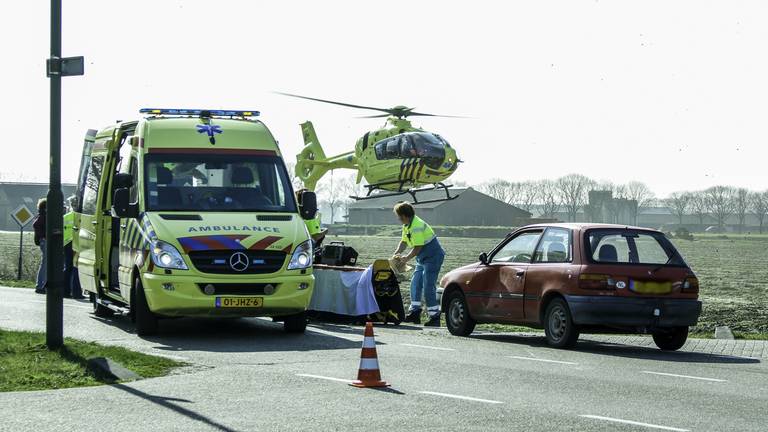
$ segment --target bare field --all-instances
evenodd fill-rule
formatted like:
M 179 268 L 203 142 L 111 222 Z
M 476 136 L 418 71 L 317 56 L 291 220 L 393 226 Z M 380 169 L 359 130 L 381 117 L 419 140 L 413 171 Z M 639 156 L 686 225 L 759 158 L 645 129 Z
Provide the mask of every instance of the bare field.
M 704 239 L 692 241 L 678 240 L 675 244 L 700 278 L 703 310 L 696 332 L 713 332 L 716 325 L 727 325 L 738 333 L 768 333 L 768 238 L 760 236 L 720 238 L 708 236 Z M 441 237 L 440 240 L 447 252 L 443 273 L 453 268 L 475 262 L 481 252 L 490 250 L 497 241 L 493 239 L 484 239 L 449 237 Z M 338 236 L 330 239 L 344 241 L 358 250 L 360 264 L 367 264 L 378 258 L 389 258 L 400 239 L 396 237 L 370 237 Z M 403 285 L 404 297 L 407 297 L 407 286 Z

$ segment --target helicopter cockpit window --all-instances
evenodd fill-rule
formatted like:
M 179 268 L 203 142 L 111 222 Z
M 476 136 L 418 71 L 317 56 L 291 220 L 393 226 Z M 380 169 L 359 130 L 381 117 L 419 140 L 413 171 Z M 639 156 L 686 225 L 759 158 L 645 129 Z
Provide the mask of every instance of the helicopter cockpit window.
M 414 133 L 409 136 L 413 150 L 415 150 L 416 156 L 425 160 L 427 166 L 433 169 L 438 169 L 443 162 L 445 155 L 445 147 L 447 143 L 440 137 L 430 133 Z

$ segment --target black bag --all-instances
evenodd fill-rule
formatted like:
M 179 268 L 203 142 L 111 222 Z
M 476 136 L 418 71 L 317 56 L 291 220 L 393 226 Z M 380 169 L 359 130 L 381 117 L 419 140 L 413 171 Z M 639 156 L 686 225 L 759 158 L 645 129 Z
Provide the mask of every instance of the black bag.
M 399 283 L 387 260 L 376 260 L 373 265 L 373 269 L 372 282 L 374 290 L 374 294 L 379 307 L 380 312 L 368 317 L 369 320 L 377 322 L 390 323 L 398 325 L 405 319 L 405 312 Z
M 358 252 L 353 248 L 349 246 L 345 246 L 343 241 L 334 241 L 329 244 L 322 247 L 322 251 L 320 259 L 320 264 L 335 266 L 352 266 L 356 264 L 358 256 Z

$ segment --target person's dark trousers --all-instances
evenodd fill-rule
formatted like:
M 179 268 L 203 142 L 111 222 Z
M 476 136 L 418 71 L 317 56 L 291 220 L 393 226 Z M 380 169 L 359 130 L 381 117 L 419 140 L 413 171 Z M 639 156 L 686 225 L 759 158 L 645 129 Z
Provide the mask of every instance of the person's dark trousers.
M 74 255 L 71 242 L 64 247 L 65 271 L 64 279 L 65 285 L 63 292 L 66 297 L 71 297 L 77 299 L 83 297 L 82 292 L 77 275 L 77 271 L 73 265 L 73 261 Z

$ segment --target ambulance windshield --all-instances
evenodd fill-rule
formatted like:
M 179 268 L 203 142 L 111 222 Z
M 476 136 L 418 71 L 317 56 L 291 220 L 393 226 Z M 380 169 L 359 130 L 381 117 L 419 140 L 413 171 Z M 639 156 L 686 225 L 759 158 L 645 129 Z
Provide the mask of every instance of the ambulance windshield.
M 291 195 L 291 187 L 284 165 L 279 157 L 269 156 L 215 153 L 193 154 L 150 153 L 145 158 L 145 176 L 147 209 L 151 211 L 223 211 L 280 212 L 295 212 L 295 202 Z

